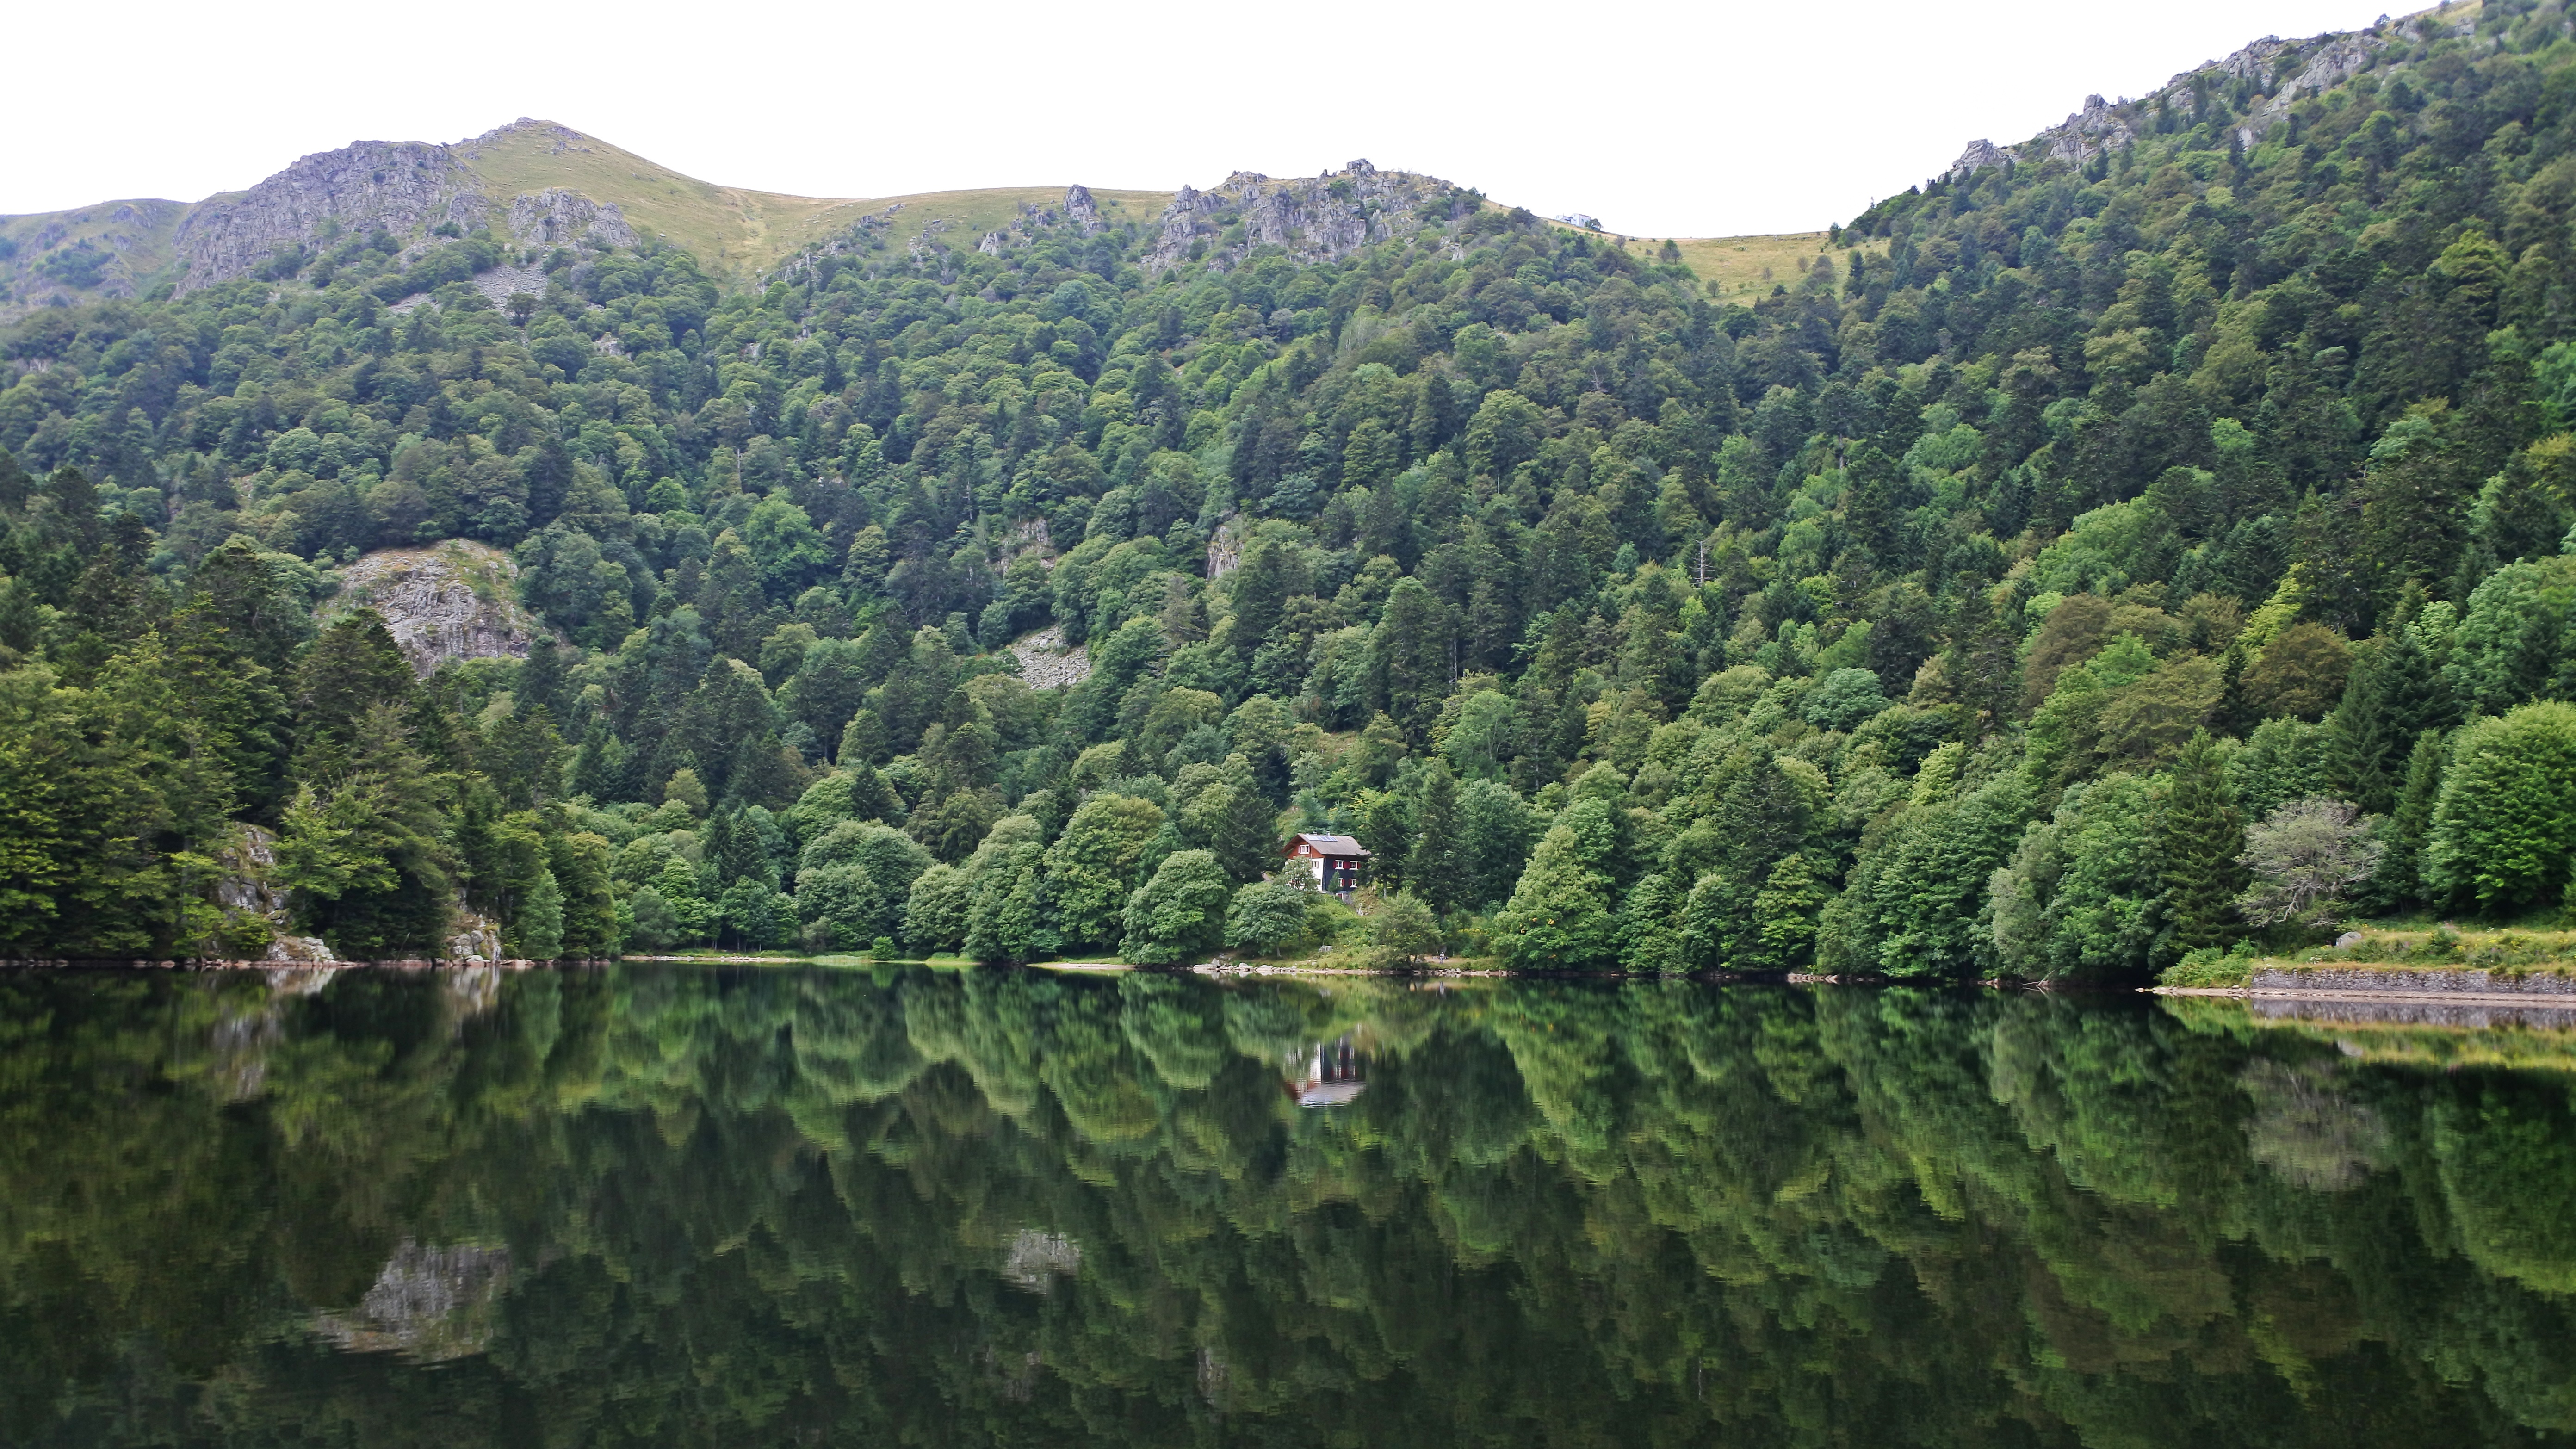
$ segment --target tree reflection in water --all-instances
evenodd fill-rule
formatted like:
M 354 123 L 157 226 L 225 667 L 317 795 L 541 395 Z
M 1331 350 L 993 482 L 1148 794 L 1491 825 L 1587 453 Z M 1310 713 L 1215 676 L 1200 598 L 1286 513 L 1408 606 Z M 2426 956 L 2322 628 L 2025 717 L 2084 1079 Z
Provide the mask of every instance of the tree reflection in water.
M 514 975 L 462 991 L 434 976 L 347 972 L 332 980 L 21 974 L 2 980 L 7 1114 L 0 1144 L 0 1442 L 15 1444 L 1037 1443 L 2269 1445 L 2551 1442 L 2576 1424 L 2576 1133 L 2565 1076 L 2375 1064 L 2235 1014 L 2180 1015 L 2134 1001 L 1548 982 L 1465 990 L 1018 973 L 637 968 Z

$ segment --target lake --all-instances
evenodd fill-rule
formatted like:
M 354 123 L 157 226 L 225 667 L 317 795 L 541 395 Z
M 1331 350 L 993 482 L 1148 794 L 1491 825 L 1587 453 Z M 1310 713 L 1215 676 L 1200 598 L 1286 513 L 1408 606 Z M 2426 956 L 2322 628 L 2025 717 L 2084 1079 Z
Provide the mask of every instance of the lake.
M 2576 1051 L 2548 1030 L 2431 1031 L 2262 1019 L 2237 1002 L 1665 983 L 1441 982 L 633 964 L 532 972 L 7 973 L 0 996 L 0 1442 L 12 1445 L 2395 1445 L 2564 1443 L 2576 1421 Z

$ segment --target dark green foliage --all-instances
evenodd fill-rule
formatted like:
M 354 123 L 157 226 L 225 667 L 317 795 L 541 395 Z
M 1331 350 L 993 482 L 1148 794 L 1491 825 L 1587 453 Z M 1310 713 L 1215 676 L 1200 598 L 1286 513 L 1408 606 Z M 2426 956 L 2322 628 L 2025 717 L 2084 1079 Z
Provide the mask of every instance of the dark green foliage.
M 811 829 L 790 807 L 840 769 L 827 817 L 888 821 L 961 872 L 1012 818 L 1046 862 L 1090 798 L 1144 800 L 1164 817 L 1127 878 L 1015 877 L 976 896 L 982 942 L 1009 956 L 1127 937 L 1125 896 L 1175 852 L 1206 851 L 1235 886 L 1269 871 L 1285 812 L 1363 840 L 1376 881 L 1484 922 L 1502 955 L 1567 967 L 1824 964 L 1907 975 L 2135 973 L 2219 932 L 2223 880 L 2185 881 L 2148 855 L 2219 861 L 2223 793 L 2247 819 L 2329 791 L 2388 821 L 2377 902 L 2417 900 L 2419 845 L 2449 905 L 2534 906 L 2565 884 L 2466 885 L 2409 773 L 2427 734 L 2576 693 L 2576 310 L 2562 6 L 2481 12 L 2473 34 L 2373 31 L 2367 69 L 2293 97 L 2279 75 L 2206 70 L 2122 112 L 2136 137 L 2117 152 L 2057 157 L 2040 148 L 1875 203 L 1765 298 L 1725 304 L 1663 253 L 1469 204 L 1382 216 L 1380 239 L 1327 263 L 1221 239 L 1172 264 L 1148 228 L 1024 226 L 971 253 L 936 235 L 898 254 L 864 225 L 731 292 L 667 245 L 560 253 L 545 294 L 498 313 L 463 281 L 505 259 L 487 236 L 353 237 L 271 261 L 267 279 L 43 309 L 6 331 L 18 369 L 0 399 L 0 665 L 87 692 L 155 639 L 200 687 L 130 729 L 142 774 L 220 760 L 223 789 L 0 884 L 61 911 L 60 881 L 95 879 L 60 942 L 179 944 L 208 902 L 110 906 L 110 881 L 192 877 L 239 825 L 340 808 L 360 717 L 394 706 L 442 796 L 415 878 L 596 936 L 597 901 L 500 834 L 605 840 L 615 903 L 662 935 L 774 939 Z M 327 610 L 324 563 L 458 537 L 506 548 L 551 639 L 516 673 L 471 662 L 424 681 L 362 610 Z M 894 887 L 833 876 L 797 928 L 871 940 Z M 962 946 L 970 923 L 941 883 L 924 898 L 927 938 Z M 790 841 L 746 855 L 739 821 L 790 811 Z M 2117 813 L 2148 799 L 2189 804 L 2156 832 Z M 708 797 L 685 822 L 656 812 L 683 777 Z M 1003 647 L 1049 625 L 1088 670 L 1037 647 Z
M 2216 743 L 2204 732 L 2195 736 L 2174 764 L 2154 808 L 2153 846 L 2162 885 L 2159 955 L 2171 956 L 2224 943 L 2233 936 L 2228 904 L 2242 884 L 2235 861 L 2244 844 L 2243 824 Z
M 2568 1426 L 2576 1121 L 2559 1072 L 2379 1058 L 2393 1033 L 2269 1028 L 2104 993 L 1774 991 L 1671 983 L 1500 983 L 1447 992 L 1013 971 L 710 969 L 635 964 L 506 974 L 482 988 L 432 973 L 344 972 L 328 982 L 16 971 L 0 978 L 13 1111 L 0 1119 L 0 1200 L 46 1204 L 46 1231 L 0 1241 L 0 1280 L 12 1285 L 0 1384 L 13 1442 L 117 1448 L 175 1443 L 755 1444 L 818 1433 L 944 1449 L 987 1445 L 1444 1444 L 2189 1444 L 2214 1449 L 2555 1444 Z M 377 1285 L 436 1284 L 397 1318 Z M 1339 1105 L 1296 1106 L 1330 1074 Z

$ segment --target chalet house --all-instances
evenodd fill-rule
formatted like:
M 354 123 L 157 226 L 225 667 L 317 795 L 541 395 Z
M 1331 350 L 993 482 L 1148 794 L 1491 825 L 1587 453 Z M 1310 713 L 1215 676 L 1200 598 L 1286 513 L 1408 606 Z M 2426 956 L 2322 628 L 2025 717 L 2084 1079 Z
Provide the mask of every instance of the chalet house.
M 1325 834 L 1299 834 L 1291 840 L 1284 852 L 1284 869 L 1306 874 L 1320 891 L 1336 893 L 1352 890 L 1358 886 L 1362 863 L 1370 854 L 1350 837 Z

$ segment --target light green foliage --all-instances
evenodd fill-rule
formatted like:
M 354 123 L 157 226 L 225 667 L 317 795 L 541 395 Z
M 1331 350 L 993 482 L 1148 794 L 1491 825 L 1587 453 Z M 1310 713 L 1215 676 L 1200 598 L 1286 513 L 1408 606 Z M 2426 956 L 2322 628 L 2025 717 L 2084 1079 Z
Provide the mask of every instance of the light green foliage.
M 1496 946 L 1512 964 L 1526 968 L 1585 969 L 1612 965 L 1621 957 L 1613 872 L 1624 850 L 1616 809 L 1607 800 L 1587 799 L 1571 804 L 1543 836 L 1496 923 Z
M 2095 592 L 2116 593 L 2130 584 L 2142 545 L 2160 522 L 2143 498 L 2098 508 L 2075 518 L 2065 534 L 2041 552 L 2032 564 L 2033 592 L 2075 595 Z
M 830 950 L 851 950 L 866 945 L 895 923 L 886 908 L 887 902 L 901 898 L 881 887 L 866 867 L 853 861 L 806 869 L 799 877 L 795 897 L 797 916 L 809 926 L 822 926 L 829 936 L 816 942 Z
M 1514 753 L 1515 711 L 1508 695 L 1487 688 L 1465 698 L 1439 747 L 1442 756 L 1461 779 L 1472 782 L 1497 779 Z
M 2353 806 L 2341 801 L 2310 797 L 2288 802 L 2246 831 L 2246 849 L 2239 862 L 2253 876 L 2253 886 L 2238 900 L 2238 908 L 2249 922 L 2262 927 L 2294 922 L 2320 931 L 2336 924 L 2341 895 L 2372 877 L 2384 847 L 2370 839 Z
M 1080 947 L 1109 946 L 1121 935 L 1128 896 L 1142 883 L 1147 845 L 1164 826 L 1164 813 L 1150 801 L 1106 792 L 1092 796 L 1076 809 L 1048 853 L 1046 866 L 1067 942 Z
M 1820 680 L 1801 703 L 1801 714 L 1808 722 L 1827 729 L 1850 730 L 1888 707 L 1877 676 L 1864 668 L 1837 669 Z
M 1408 968 L 1441 951 L 1442 939 L 1436 914 L 1428 904 L 1406 891 L 1382 897 L 1368 919 L 1369 957 L 1374 964 L 1391 969 Z
M 1123 915 L 1125 933 L 1119 952 L 1129 960 L 1145 964 L 1175 964 L 1211 953 L 1223 941 L 1226 912 L 1235 888 L 1221 865 L 1207 850 L 1182 850 L 1164 858 L 1148 881 L 1129 897 Z
M 2571 863 L 2576 863 L 2576 705 L 2553 701 L 2523 706 L 2501 717 L 2475 720 L 2455 736 L 2425 850 L 2423 869 L 2426 885 L 2437 894 L 2475 901 L 2482 909 L 2517 908 L 2555 902 L 2568 888 Z
M 915 882 L 909 894 L 903 920 L 903 938 L 914 950 L 927 954 L 956 951 L 963 945 L 966 928 L 966 879 L 957 868 L 943 863 L 930 866 Z
M 1259 956 L 1277 956 L 1294 948 L 1307 934 L 1309 908 L 1316 898 L 1313 893 L 1285 877 L 1236 888 L 1225 919 L 1224 943 L 1228 948 Z
M 2006 772 L 1956 799 L 1941 798 L 1910 803 L 1855 864 L 1845 888 L 1822 913 L 1817 939 L 1817 963 L 1826 969 L 1883 972 L 1897 978 L 1960 976 L 1976 969 L 1983 946 L 1975 920 L 1989 876 L 2012 852 L 2031 810 L 2034 785 L 2018 772 Z
M 1472 902 L 1481 908 L 1507 900 L 1523 869 L 1542 824 L 1518 795 L 1499 781 L 1481 780 L 1468 783 L 1460 792 L 1460 851 L 1464 856 Z
M 2255 728 L 2228 764 L 2232 786 L 2244 818 L 2259 820 L 2290 800 L 2325 793 L 2329 762 L 2324 729 L 2291 719 L 2273 719 Z
M 2576 651 L 2571 651 L 2568 629 L 2576 617 L 2576 556 L 2510 563 L 2486 578 L 2470 596 L 2454 637 L 2450 661 L 2444 671 L 2447 684 L 2464 712 L 2498 714 L 2546 692 L 2562 696 L 2576 685 Z

